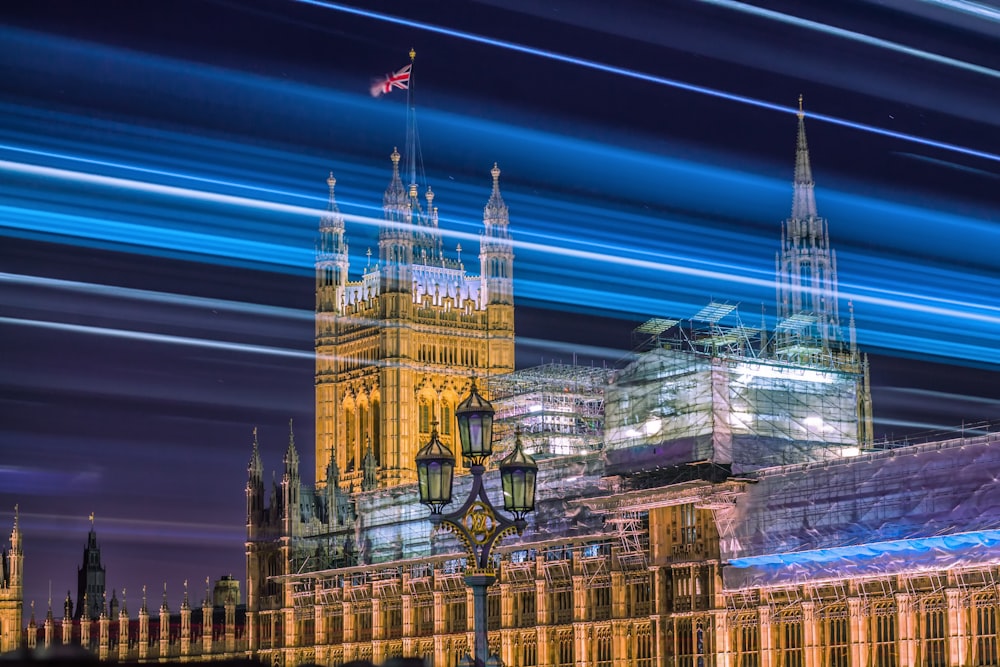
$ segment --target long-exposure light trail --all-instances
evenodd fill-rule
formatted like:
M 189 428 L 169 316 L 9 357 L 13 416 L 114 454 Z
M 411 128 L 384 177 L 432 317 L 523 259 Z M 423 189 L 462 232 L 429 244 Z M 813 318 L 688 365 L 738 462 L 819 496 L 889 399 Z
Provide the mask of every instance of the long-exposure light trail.
M 35 327 L 63 331 L 72 333 L 130 339 L 148 342 L 201 347 L 213 349 L 235 351 L 247 353 L 306 359 L 315 359 L 315 354 L 311 351 L 296 350 L 257 345 L 228 342 L 208 339 L 111 328 L 32 319 L 4 317 L 0 315 L 0 323 L 11 325 Z
M 993 78 L 1000 79 L 1000 71 L 990 68 L 908 46 L 862 33 L 798 17 L 768 9 L 754 6 L 732 0 L 699 0 L 705 3 L 791 25 L 880 48 L 936 63 L 964 70 Z
M 798 109 L 754 98 L 621 67 L 503 40 L 391 15 L 320 0 L 293 0 L 297 2 L 453 37 L 591 69 L 723 99 L 751 106 L 789 114 L 798 113 Z M 809 117 L 816 120 L 927 146 L 993 161 L 1000 162 L 1000 155 L 871 125 L 821 113 L 810 112 Z
M 312 312 L 283 307 L 272 306 L 250 302 L 184 295 L 116 286 L 65 280 L 29 275 L 23 275 L 0 272 L 0 285 L 39 287 L 76 293 L 94 295 L 102 297 L 162 304 L 179 305 L 210 310 L 223 310 L 256 316 L 274 317 L 312 321 L 314 316 Z
M 770 289 L 774 283 L 769 275 L 754 276 L 737 273 L 731 265 L 710 264 L 725 269 L 701 268 L 692 264 L 666 261 L 663 256 L 651 255 L 641 251 L 625 254 L 608 254 L 608 248 L 595 243 L 577 242 L 570 244 L 566 238 L 553 238 L 549 244 L 515 240 L 515 248 L 549 257 L 562 257 L 589 264 L 614 266 L 659 274 L 680 275 L 691 278 Z M 230 195 L 42 166 L 0 160 L 0 169 L 42 177 L 73 180 L 95 186 L 134 190 L 147 193 L 304 216 L 314 219 L 322 214 L 322 210 L 253 198 Z M 287 256 L 295 264 L 306 265 L 308 251 L 283 248 L 283 254 L 274 251 L 282 246 L 244 240 L 238 241 L 187 231 L 132 227 L 117 223 L 104 222 L 105 234 L 109 239 L 137 238 L 170 246 L 185 244 L 189 250 L 204 252 L 206 248 L 218 248 L 233 254 L 274 262 L 276 257 Z M 953 299 L 930 298 L 926 295 L 870 288 L 853 292 L 845 291 L 843 297 L 883 308 L 922 313 L 933 316 L 996 326 L 1000 323 L 997 308 Z M 66 225 L 66 219 L 56 216 L 48 230 L 54 234 L 68 228 L 87 229 L 91 233 L 99 233 L 101 222 L 94 220 L 85 225 Z M 344 215 L 345 219 L 372 227 L 384 225 L 384 220 L 364 216 Z M 478 233 L 452 232 L 453 236 L 469 244 L 478 240 Z M 16 225 L 16 211 L 6 207 L 8 225 Z

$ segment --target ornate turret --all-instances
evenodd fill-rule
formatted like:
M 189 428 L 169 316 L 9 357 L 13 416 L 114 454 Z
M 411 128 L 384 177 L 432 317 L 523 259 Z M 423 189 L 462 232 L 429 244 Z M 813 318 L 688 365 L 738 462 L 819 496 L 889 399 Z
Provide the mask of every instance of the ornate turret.
M 264 503 L 263 470 L 259 449 L 257 430 L 255 426 L 253 433 L 252 453 L 248 466 L 248 479 L 246 488 L 247 502 L 247 531 L 248 539 L 253 539 L 256 535 L 264 515 Z
M 805 360 L 840 351 L 843 346 L 839 323 L 836 257 L 830 246 L 827 222 L 818 216 L 804 122 L 804 114 L 800 95 L 798 119 L 798 132 L 791 216 L 782 225 L 782 247 L 777 257 L 778 327 L 777 352 L 789 358 Z
M 414 241 L 412 229 L 412 212 L 410 200 L 400 178 L 399 171 L 400 154 L 395 148 L 391 154 L 392 166 L 392 178 L 383 198 L 383 206 L 385 223 L 381 228 L 379 234 L 380 259 L 382 271 L 380 293 L 410 292 L 412 288 L 412 266 L 414 255 Z
M 514 257 L 511 237 L 509 231 L 509 212 L 500 192 L 499 185 L 500 170 L 496 162 L 491 170 L 493 185 L 491 195 L 484 209 L 483 223 L 484 227 L 481 244 L 481 274 L 484 280 L 484 298 L 486 304 L 513 304 L 513 261 Z
M 299 458 L 294 441 L 293 423 L 289 420 L 289 440 L 284 459 L 284 471 L 281 484 L 282 502 L 282 535 L 291 536 L 297 532 L 300 525 L 301 516 L 300 511 L 300 498 L 301 488 L 299 472 Z
M 74 618 L 95 620 L 99 618 L 102 612 L 106 596 L 105 581 L 106 572 L 101 562 L 101 552 L 97 542 L 94 521 L 94 514 L 90 513 L 91 526 L 83 553 L 83 562 L 78 571 L 78 606 Z
M 327 210 L 320 220 L 315 264 L 316 274 L 316 312 L 340 312 L 344 305 L 344 289 L 348 281 L 349 267 L 349 249 L 346 241 L 344 219 L 336 203 L 335 192 L 336 180 L 331 172 L 327 180 L 329 191 L 329 197 Z

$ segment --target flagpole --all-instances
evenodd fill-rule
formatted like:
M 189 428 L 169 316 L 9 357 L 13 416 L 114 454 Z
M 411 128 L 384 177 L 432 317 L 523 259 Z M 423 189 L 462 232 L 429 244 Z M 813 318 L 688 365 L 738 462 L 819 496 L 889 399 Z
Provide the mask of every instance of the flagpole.
M 411 63 L 409 80 L 407 90 L 407 153 L 409 162 L 410 180 L 410 185 L 416 185 L 416 130 L 415 107 L 413 89 L 414 85 L 413 68 L 415 57 L 415 51 L 412 47 L 409 53 Z

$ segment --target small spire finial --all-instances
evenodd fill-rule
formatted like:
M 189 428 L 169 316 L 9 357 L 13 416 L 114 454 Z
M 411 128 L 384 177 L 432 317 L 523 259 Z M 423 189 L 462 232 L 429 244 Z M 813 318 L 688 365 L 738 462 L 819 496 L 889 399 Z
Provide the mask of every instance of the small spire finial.
M 415 54 L 416 56 L 415 50 L 411 47 L 410 52 L 409 50 L 409 55 L 411 62 L 412 63 L 415 59 Z
M 89 515 L 89 520 L 93 528 L 95 520 L 95 514 L 92 510 Z
M 803 99 L 803 95 L 799 93 L 798 100 L 798 115 L 799 119 L 804 118 Z
M 494 187 L 498 186 L 499 177 L 501 173 L 501 171 L 498 166 L 498 162 L 495 162 L 491 171 L 492 179 L 493 177 Z
M 333 174 L 330 170 L 329 175 L 327 181 L 328 186 L 332 192 L 333 188 L 334 189 L 336 183 L 336 179 Z
M 390 157 L 394 167 L 398 167 L 398 164 L 400 159 L 400 155 L 397 147 L 394 147 L 393 151 Z

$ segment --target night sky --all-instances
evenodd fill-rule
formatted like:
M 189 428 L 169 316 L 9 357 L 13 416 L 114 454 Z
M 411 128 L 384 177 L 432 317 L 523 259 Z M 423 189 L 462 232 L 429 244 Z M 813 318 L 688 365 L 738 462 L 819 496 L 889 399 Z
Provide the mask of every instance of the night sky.
M 392 149 L 405 143 L 405 92 L 373 99 L 371 81 L 404 66 L 415 48 L 414 87 L 420 142 L 420 183 L 434 188 L 447 249 L 461 243 L 469 272 L 478 273 L 477 238 L 496 160 L 514 235 L 519 367 L 552 361 L 615 365 L 627 356 L 633 328 L 649 317 L 690 317 L 711 300 L 733 302 L 748 325 L 774 316 L 774 263 L 782 221 L 790 210 L 797 98 L 803 94 L 818 204 L 837 252 L 844 324 L 853 300 L 860 346 L 871 353 L 876 435 L 892 438 L 999 419 L 1000 295 L 1000 12 L 973 2 L 846 1 L 807 8 L 796 2 L 573 2 L 371 3 L 279 2 L 107 0 L 96 2 L 25 0 L 4 3 L 0 28 L 0 327 L 4 350 L 0 383 L 0 527 L 7 532 L 17 502 L 26 548 L 26 598 L 43 617 L 50 586 L 58 616 L 67 590 L 76 598 L 76 574 L 93 511 L 111 589 L 125 589 L 133 615 L 144 583 L 156 605 L 165 581 L 175 610 L 186 578 L 198 600 L 206 577 L 244 576 L 245 478 L 253 427 L 258 426 L 266 469 L 280 469 L 291 419 L 307 482 L 313 462 L 312 260 L 315 232 L 331 169 L 348 226 L 354 278 L 377 249 L 377 225 Z

